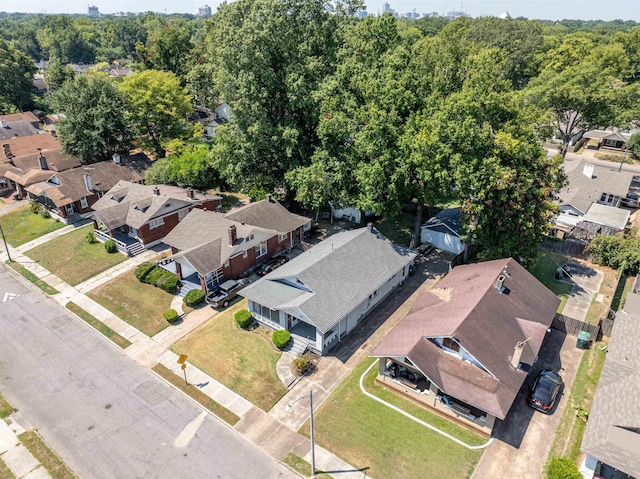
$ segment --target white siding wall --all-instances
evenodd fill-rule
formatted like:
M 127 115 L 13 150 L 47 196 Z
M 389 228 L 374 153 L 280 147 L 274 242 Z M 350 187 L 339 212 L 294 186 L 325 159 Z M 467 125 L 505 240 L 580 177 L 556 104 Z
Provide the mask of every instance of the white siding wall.
M 460 238 L 452 234 L 447 234 L 435 231 L 425 228 L 421 229 L 421 243 L 425 244 L 428 243 L 440 249 L 457 254 L 461 253 L 464 249 L 464 245 L 460 240 Z

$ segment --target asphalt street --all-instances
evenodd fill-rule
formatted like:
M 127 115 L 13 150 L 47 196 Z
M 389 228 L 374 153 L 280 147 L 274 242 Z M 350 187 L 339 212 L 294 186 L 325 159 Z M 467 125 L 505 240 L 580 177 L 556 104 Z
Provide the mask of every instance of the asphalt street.
M 0 264 L 0 391 L 63 459 L 82 478 L 281 478 L 297 477 L 223 423 L 212 417 L 152 373 L 130 359 L 121 350 L 50 299 L 17 281 Z

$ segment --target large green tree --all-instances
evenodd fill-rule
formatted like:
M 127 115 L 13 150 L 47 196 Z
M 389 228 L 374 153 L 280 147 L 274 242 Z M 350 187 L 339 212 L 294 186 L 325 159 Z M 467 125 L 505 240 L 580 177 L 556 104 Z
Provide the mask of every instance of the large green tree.
M 146 172 L 145 177 L 148 184 L 172 184 L 186 187 L 188 186 L 200 189 L 205 189 L 220 186 L 220 182 L 213 164 L 209 156 L 209 147 L 205 144 L 198 144 L 179 154 L 175 155 L 155 161 L 151 168 Z
M 173 72 L 178 77 L 183 81 L 194 62 L 192 58 L 194 46 L 191 42 L 191 35 L 186 26 L 184 21 L 177 21 L 166 25 L 165 25 L 151 33 L 146 45 L 140 42 L 136 46 L 137 55 L 144 64 L 147 69 Z
M 124 95 L 127 103 L 126 116 L 132 129 L 144 147 L 151 149 L 159 157 L 164 157 L 167 141 L 187 136 L 191 133 L 188 127 L 187 116 L 192 112 L 191 97 L 172 72 L 164 72 L 153 70 L 147 70 L 126 77 L 118 87 Z
M 353 11 L 351 4 L 331 3 L 326 0 L 240 0 L 229 4 L 223 4 L 215 15 L 209 19 L 206 61 L 212 65 L 213 75 L 212 80 L 220 96 L 219 100 L 228 102 L 232 109 L 232 122 L 217 129 L 213 154 L 222 173 L 233 186 L 248 189 L 254 185 L 261 185 L 268 189 L 284 186 L 284 173 L 297 166 L 307 164 L 318 141 L 316 133 L 319 115 L 319 106 L 314 94 L 320 81 L 333 71 L 340 24 L 356 20 L 347 15 Z
M 123 96 L 110 79 L 101 76 L 91 77 L 81 76 L 63 84 L 54 95 L 54 102 L 59 112 L 66 114 L 58 124 L 58 135 L 65 151 L 71 155 L 79 157 L 86 163 L 91 163 L 108 159 L 115 153 L 127 153 L 130 147 L 131 135 L 124 115 L 126 104 Z
M 20 110 L 28 106 L 31 102 L 31 92 L 33 88 L 33 75 L 36 70 L 31 59 L 24 53 L 16 48 L 12 42 L 7 42 L 0 38 L 0 107 L 2 109 L 1 103 L 5 105 L 3 110 L 12 110 L 11 105 Z
M 62 64 L 73 63 L 83 63 L 87 64 L 92 63 L 95 57 L 95 53 L 92 47 L 83 37 L 71 17 L 64 15 L 55 15 L 47 18 L 46 26 L 38 32 L 38 39 L 44 50 L 48 52 L 49 60 L 56 60 Z

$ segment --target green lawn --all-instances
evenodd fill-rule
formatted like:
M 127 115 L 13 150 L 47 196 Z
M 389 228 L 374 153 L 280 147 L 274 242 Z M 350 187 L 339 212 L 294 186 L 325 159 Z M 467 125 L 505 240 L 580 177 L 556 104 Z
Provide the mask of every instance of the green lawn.
M 236 311 L 247 308 L 247 301 L 243 300 L 233 305 L 222 313 L 212 318 L 173 346 L 172 349 L 175 353 L 188 355 L 190 362 L 206 373 L 265 411 L 269 410 L 287 391 L 277 375 L 275 365 L 281 354 L 265 335 L 269 335 L 263 327 L 251 332 L 241 330 L 237 327 L 234 317 Z
M 3 479 L 15 479 L 15 476 L 16 477 L 8 467 L 5 462 L 0 459 L 0 478 Z
M 103 306 L 123 320 L 148 336 L 153 336 L 170 325 L 164 318 L 163 314 L 170 306 L 173 296 L 159 288 L 138 281 L 133 270 L 121 275 L 89 292 L 88 296 Z
M 287 465 L 296 472 L 304 477 L 311 477 L 311 464 L 297 455 L 291 452 L 289 452 L 282 460 L 281 462 Z M 329 479 L 334 477 L 316 468 L 316 477 L 320 476 L 319 479 Z
M 3 396 L 0 395 L 0 419 L 3 419 L 7 417 L 13 413 L 14 409 Z
M 394 479 L 425 477 L 469 478 L 483 452 L 470 450 L 415 422 L 384 405 L 362 394 L 359 385 L 359 377 L 373 361 L 369 357 L 358 365 L 355 369 L 318 409 L 314 417 L 316 442 L 357 468 L 366 468 L 366 475 L 377 478 Z M 470 444 L 480 444 L 487 440 L 432 413 L 374 383 L 377 370 L 375 366 L 364 381 L 367 390 L 396 405 L 413 415 L 449 433 Z M 308 422 L 301 432 L 308 433 Z
M 70 285 L 76 285 L 126 260 L 126 256 L 118 252 L 110 254 L 106 252 L 103 243 L 98 242 L 91 244 L 86 241 L 86 234 L 94 229 L 90 224 L 71 232 L 30 250 L 25 254 Z
M 33 273 L 20 264 L 15 262 L 7 263 L 8 265 L 26 279 L 42 290 L 44 293 L 51 296 L 59 293 L 60 292 L 39 278 Z
M 46 234 L 64 227 L 65 224 L 52 218 L 47 219 L 43 218 L 38 214 L 32 213 L 29 205 L 15 210 L 10 213 L 0 216 L 0 222 L 7 242 L 14 247 L 19 246 Z
M 413 230 L 414 214 L 402 212 L 395 216 L 382 218 L 375 222 L 375 228 L 379 230 L 382 234 L 392 241 L 400 245 L 408 246 L 410 242 Z M 422 218 L 426 221 L 427 218 Z
M 540 250 L 537 260 L 529 269 L 530 273 L 534 275 L 537 279 L 553 292 L 562 300 L 557 312 L 562 312 L 573 286 L 567 283 L 556 280 L 554 276 L 559 265 L 564 265 L 567 261 L 566 257 L 556 253 Z
M 222 197 L 222 206 L 224 211 L 228 211 L 236 205 L 240 201 L 246 199 L 248 195 L 242 193 L 226 192 L 221 192 L 217 190 L 210 190 L 209 193 L 218 195 Z
M 168 368 L 161 364 L 157 364 L 151 369 L 175 387 L 179 389 L 203 406 L 212 412 L 221 419 L 233 426 L 241 418 L 228 409 L 211 399 L 210 397 L 195 386 L 191 384 L 187 385 L 182 377 L 175 374 Z
M 88 312 L 72 302 L 68 302 L 65 307 L 102 334 L 108 338 L 123 349 L 127 348 L 132 343 L 125 338 L 121 336 Z

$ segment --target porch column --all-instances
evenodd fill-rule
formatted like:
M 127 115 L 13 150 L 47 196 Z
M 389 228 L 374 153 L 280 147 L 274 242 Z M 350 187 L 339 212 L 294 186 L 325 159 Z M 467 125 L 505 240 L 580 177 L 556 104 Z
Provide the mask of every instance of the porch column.
M 109 235 L 111 238 L 115 238 L 115 232 L 113 230 L 109 230 Z
M 98 223 L 96 219 L 93 219 L 92 221 L 94 230 L 99 230 L 99 228 Z
M 200 283 L 201 285 L 201 289 L 204 291 L 206 291 L 206 285 L 205 278 L 201 276 L 199 276 Z
M 379 357 L 381 358 L 378 358 L 379 363 L 378 364 L 378 374 L 384 377 L 384 374 L 386 367 L 387 358 L 383 357 Z
M 174 261 L 176 268 L 176 273 L 179 280 L 183 280 L 181 266 L 180 262 Z M 201 284 L 202 282 L 202 277 L 201 279 Z

